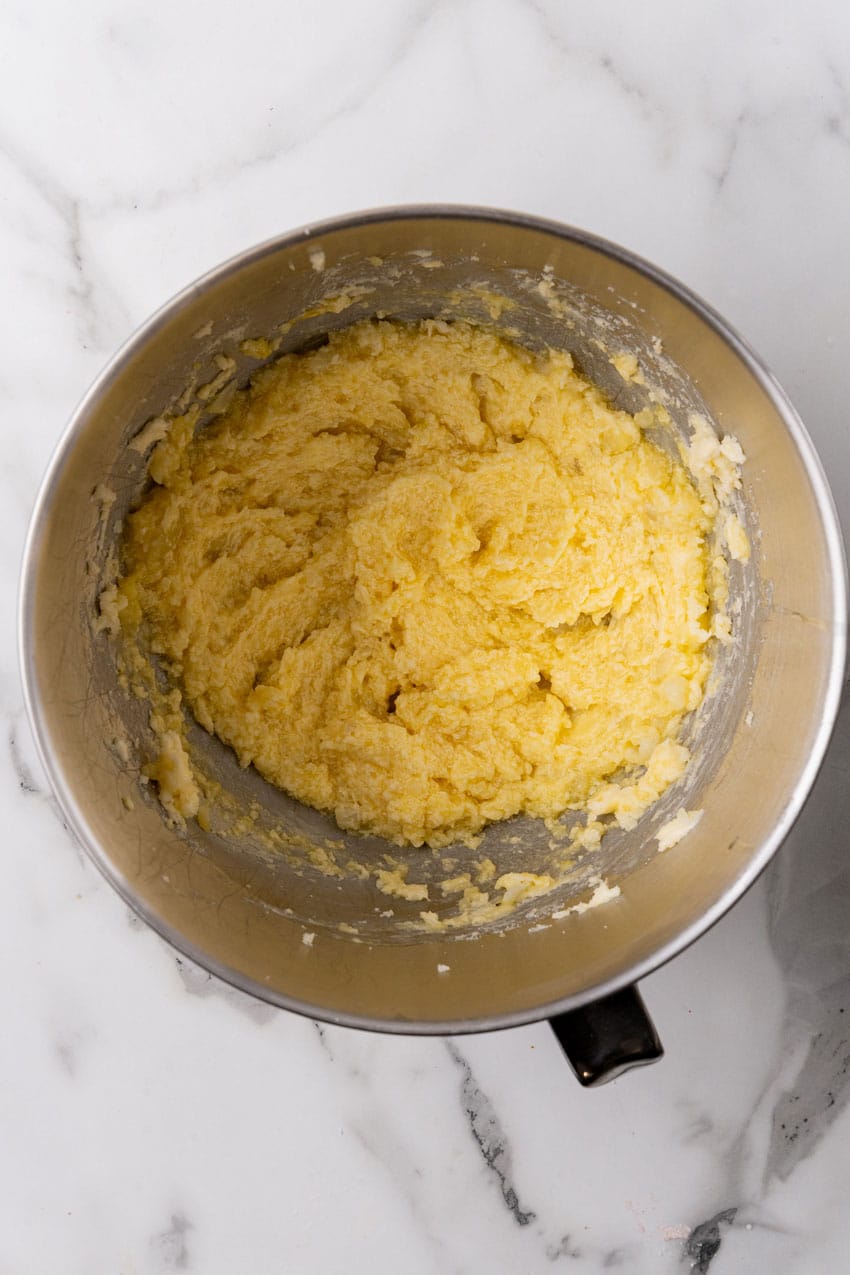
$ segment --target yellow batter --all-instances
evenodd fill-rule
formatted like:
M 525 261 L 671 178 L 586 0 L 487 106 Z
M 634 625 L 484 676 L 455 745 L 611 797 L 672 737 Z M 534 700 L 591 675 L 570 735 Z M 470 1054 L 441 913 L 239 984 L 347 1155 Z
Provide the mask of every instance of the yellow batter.
M 480 328 L 429 321 L 415 327 L 386 322 L 359 322 L 312 353 L 286 356 L 260 374 L 217 421 L 193 437 L 193 417 L 178 419 L 155 447 L 149 468 L 154 484 L 128 522 L 117 604 L 124 630 L 160 655 L 198 721 L 235 749 L 240 761 L 304 802 L 332 813 L 343 828 L 373 832 L 397 842 L 438 846 L 473 837 L 486 823 L 522 812 L 553 819 L 569 808 L 617 814 L 620 796 L 638 812 L 682 771 L 688 754 L 674 741 L 684 714 L 700 703 L 709 669 L 706 535 L 711 521 L 684 469 L 646 439 L 632 416 L 611 409 L 562 352 L 538 356 Z M 624 787 L 609 781 L 640 765 L 648 772 Z

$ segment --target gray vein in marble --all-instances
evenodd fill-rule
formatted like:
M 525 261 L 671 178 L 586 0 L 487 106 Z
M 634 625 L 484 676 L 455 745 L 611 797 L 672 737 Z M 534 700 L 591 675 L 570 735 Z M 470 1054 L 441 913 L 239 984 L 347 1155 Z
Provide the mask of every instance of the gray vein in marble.
M 189 1269 L 190 1261 L 190 1254 L 187 1236 L 193 1228 L 192 1223 L 180 1210 L 171 1215 L 169 1225 L 165 1230 L 153 1236 L 149 1244 L 159 1256 L 165 1269 L 181 1270 Z
M 331 1063 L 336 1062 L 336 1057 L 330 1043 L 325 1025 L 316 1020 L 311 1020 L 314 1029 L 317 1035 L 320 1045 Z
M 850 701 L 846 697 L 826 762 L 802 815 L 772 867 L 769 877 L 769 936 L 788 990 L 782 1052 L 797 1068 L 775 1101 L 764 1173 L 765 1187 L 774 1177 L 785 1182 L 801 1160 L 810 1156 L 835 1119 L 850 1104 L 850 983 L 846 974 L 850 964 L 850 862 L 846 850 L 846 831 L 850 817 Z
M 646 86 L 636 83 L 614 59 L 609 51 L 598 51 L 586 45 L 577 45 L 570 42 L 558 26 L 557 15 L 569 11 L 561 6 L 556 6 L 554 13 L 540 0 L 523 0 L 524 6 L 534 14 L 545 37 L 567 58 L 580 60 L 601 72 L 607 82 L 616 87 L 617 91 L 632 103 L 645 120 L 662 121 L 667 119 L 668 113 L 664 106 L 652 98 Z
M 416 47 L 419 35 L 434 13 L 442 7 L 438 0 L 429 0 L 415 8 L 399 37 L 389 49 L 380 67 L 369 79 L 323 113 L 317 111 L 311 127 L 273 141 L 246 154 L 230 157 L 195 174 L 191 180 L 161 187 L 149 196 L 143 190 L 88 205 L 94 214 L 100 215 L 118 211 L 134 210 L 157 211 L 170 204 L 205 192 L 213 185 L 221 185 L 255 170 L 268 167 L 313 145 L 341 119 L 349 118 L 361 111 Z M 280 117 L 285 116 L 285 110 L 280 110 Z M 277 126 L 283 131 L 285 124 Z
M 844 146 L 850 147 L 850 127 L 847 122 L 841 115 L 833 113 L 828 116 L 827 121 L 827 130 L 830 135 Z
M 740 145 L 741 133 L 748 120 L 749 114 L 748 108 L 744 108 L 738 114 L 728 129 L 726 135 L 725 152 L 718 168 L 712 175 L 718 193 L 722 192 L 732 169 Z
M 66 820 L 56 799 L 51 797 L 46 799 L 48 806 L 57 818 L 75 853 L 77 861 L 82 867 L 87 867 L 89 863 L 89 858 L 82 844 L 73 829 Z M 92 879 L 96 882 L 99 878 L 95 873 Z
M 349 1124 L 355 1138 L 387 1175 L 394 1191 L 400 1195 L 419 1231 L 418 1249 L 426 1245 L 434 1254 L 434 1269 L 446 1275 L 467 1275 L 462 1269 L 451 1263 L 451 1256 L 438 1226 L 435 1226 L 424 1211 L 419 1183 L 425 1175 L 423 1167 L 412 1161 L 406 1145 L 398 1141 L 394 1127 L 387 1120 L 382 1105 L 368 1104 L 368 1100 L 360 1109 L 361 1120 Z
M 214 997 L 220 998 L 258 1025 L 265 1025 L 277 1016 L 279 1012 L 276 1007 L 254 997 L 250 996 L 197 966 L 185 958 L 175 957 L 175 962 L 182 984 L 188 993 L 201 998 Z
M 602 1262 L 602 1268 L 606 1270 L 620 1267 L 624 1265 L 627 1257 L 627 1251 L 622 1248 L 613 1248 L 604 1255 Z
M 683 1143 L 690 1144 L 713 1134 L 715 1129 L 715 1121 L 707 1111 L 701 1111 L 694 1114 L 682 1136 Z
M 515 1221 L 539 1246 L 540 1253 L 553 1263 L 594 1258 L 605 1269 L 628 1263 L 629 1250 L 624 1247 L 608 1250 L 580 1248 L 575 1238 L 575 1226 L 569 1230 L 552 1228 L 554 1235 L 547 1233 L 535 1211 L 521 1206 L 512 1175 L 511 1154 L 506 1134 L 489 1097 L 483 1093 L 469 1065 L 453 1039 L 445 1039 L 443 1043 L 453 1063 L 462 1072 L 461 1099 L 464 1113 L 477 1150 L 481 1155 L 488 1171 L 496 1179 L 501 1197 Z M 313 1026 L 322 1049 L 330 1062 L 342 1068 L 350 1078 L 368 1086 L 371 1078 L 355 1063 L 346 1059 L 347 1029 L 331 1027 L 313 1020 Z M 390 1164 L 390 1149 L 395 1140 L 392 1130 L 385 1125 L 382 1112 L 376 1112 L 368 1122 L 360 1121 L 352 1125 L 352 1131 L 362 1145 L 382 1164 Z M 425 1222 L 414 1194 L 406 1192 L 411 1210 L 424 1227 Z M 402 1148 L 396 1147 L 395 1157 L 407 1155 Z M 393 1176 L 394 1183 L 402 1180 L 396 1172 Z M 334 1040 L 341 1044 L 340 1051 L 333 1047 Z M 421 1169 L 410 1170 L 417 1176 L 421 1176 Z
M 13 769 L 17 778 L 19 787 L 24 794 L 29 795 L 45 796 L 43 790 L 39 787 L 22 755 L 18 742 L 18 720 L 14 715 L 10 722 L 8 737 L 8 745 Z
M 149 928 L 146 922 L 134 911 L 128 907 L 125 910 L 125 915 L 128 926 L 132 929 L 138 931 L 148 931 Z
M 59 822 L 73 847 L 78 861 L 82 864 L 87 863 L 87 857 L 81 842 L 67 821 L 56 797 L 53 792 L 42 787 L 36 780 L 22 753 L 19 742 L 19 726 L 23 715 L 21 710 L 16 710 L 7 714 L 9 721 L 7 740 L 9 759 L 23 797 L 45 805 Z
M 70 1080 L 74 1080 L 79 1074 L 87 1056 L 87 1051 L 97 1036 L 96 1024 L 88 1019 L 87 1015 L 78 1010 L 71 1017 L 64 1006 L 57 1006 L 58 1024 L 52 1035 L 52 1050 L 61 1070 Z
M 838 97 L 838 110 L 831 111 L 827 117 L 826 124 L 827 130 L 830 135 L 844 146 L 850 147 L 850 93 L 845 82 L 838 69 L 833 63 L 827 62 L 827 69 Z
M 345 1043 L 349 1036 L 349 1029 L 320 1022 L 316 1020 L 310 1020 L 315 1031 L 320 1045 L 330 1062 L 338 1065 L 349 1078 L 359 1081 L 363 1081 L 367 1079 L 361 1067 L 350 1058 L 346 1059 Z M 342 1046 L 341 1050 L 336 1049 L 334 1042 L 338 1042 Z
M 0 153 L 24 182 L 58 218 L 64 230 L 66 255 L 75 281 L 66 288 L 67 294 L 80 320 L 83 347 L 111 344 L 111 334 L 101 333 L 102 319 L 101 308 L 95 296 L 95 288 L 87 257 L 82 227 L 83 202 L 63 187 L 46 167 L 39 165 L 32 157 L 6 137 L 0 135 Z
M 57 1041 L 55 1048 L 60 1065 L 69 1077 L 74 1078 L 77 1068 L 76 1052 L 70 1042 L 66 1040 Z
M 785 1181 L 800 1161 L 811 1154 L 835 1117 L 848 1104 L 848 1070 L 850 1066 L 850 1050 L 844 1005 L 833 1005 L 827 1005 L 839 1019 L 838 1027 L 827 1025 L 813 1036 L 798 1076 L 796 1088 L 783 1091 L 775 1105 L 772 1118 L 771 1142 L 767 1162 L 767 1175 Z M 824 992 L 824 1000 L 834 1002 L 836 997 L 849 1001 L 846 984 Z
M 596 54 L 595 59 L 596 63 L 620 92 L 624 96 L 637 106 L 639 111 L 647 119 L 657 116 L 662 117 L 667 113 L 657 104 L 652 102 L 645 88 L 635 83 L 609 54 Z
M 706 1275 L 714 1258 L 720 1249 L 722 1242 L 721 1227 L 731 1226 L 737 1214 L 737 1208 L 731 1207 L 720 1211 L 711 1217 L 694 1227 L 683 1246 L 683 1259 L 689 1262 L 689 1269 L 700 1275 Z
M 583 1255 L 581 1250 L 575 1246 L 571 1236 L 567 1232 L 558 1242 L 548 1244 L 545 1250 L 547 1258 L 551 1261 L 556 1261 L 563 1257 L 571 1259 L 580 1259 Z
M 477 1083 L 469 1064 L 453 1041 L 449 1039 L 445 1043 L 449 1055 L 462 1073 L 461 1099 L 471 1132 L 487 1167 L 497 1180 L 504 1202 L 519 1226 L 527 1226 L 536 1216 L 535 1212 L 521 1207 L 517 1192 L 511 1180 L 512 1158 L 509 1142 L 491 1101 Z

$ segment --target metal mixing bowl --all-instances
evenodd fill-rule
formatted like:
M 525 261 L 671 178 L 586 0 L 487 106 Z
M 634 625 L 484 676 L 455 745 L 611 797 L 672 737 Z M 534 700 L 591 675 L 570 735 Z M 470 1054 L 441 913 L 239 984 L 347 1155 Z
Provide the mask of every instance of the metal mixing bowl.
M 488 210 L 424 207 L 371 212 L 305 228 L 248 251 L 192 285 L 149 320 L 115 357 L 78 407 L 59 445 L 36 502 L 24 562 L 19 632 L 26 699 L 41 755 L 68 823 L 121 896 L 171 943 L 214 973 L 275 1004 L 338 1023 L 415 1034 L 473 1031 L 556 1017 L 586 1082 L 659 1052 L 628 985 L 690 943 L 738 899 L 770 859 L 802 806 L 824 754 L 838 705 L 845 659 L 846 591 L 842 539 L 827 484 L 805 429 L 772 376 L 734 331 L 684 287 L 622 249 L 561 225 Z M 170 407 L 185 388 L 214 378 L 217 354 L 234 358 L 240 383 L 258 363 L 240 348 L 243 339 L 282 333 L 280 351 L 302 348 L 337 327 L 377 314 L 403 318 L 459 315 L 504 327 L 531 345 L 564 347 L 617 404 L 636 411 L 657 391 L 683 434 L 694 410 L 739 439 L 747 456 L 742 509 L 754 547 L 750 563 L 732 571 L 738 641 L 718 654 L 721 688 L 691 726 L 695 757 L 685 776 L 631 833 L 614 831 L 546 900 L 536 899 L 499 924 L 429 935 L 407 927 L 424 905 L 389 900 L 368 880 L 330 878 L 308 861 L 272 855 L 249 830 L 240 838 L 167 826 L 157 801 L 139 790 L 139 768 L 154 749 L 144 706 L 119 687 L 112 644 L 93 624 L 105 558 L 144 479 L 144 458 L 126 444 L 150 418 Z M 195 727 L 192 737 L 200 760 L 244 806 L 255 801 L 261 825 L 282 824 L 317 839 L 341 836 L 333 824 L 239 769 L 229 751 Z M 489 829 L 482 849 L 501 870 L 545 869 L 552 856 L 547 833 L 531 820 Z M 705 810 L 700 823 L 679 847 L 659 855 L 653 833 L 681 806 Z M 621 887 L 616 903 L 553 920 L 550 914 L 586 897 L 594 875 Z M 446 872 L 441 856 L 410 851 L 411 879 L 431 882 L 435 911 L 448 907 L 435 885 Z M 624 382 L 609 361 L 620 349 L 637 353 L 647 384 Z M 631 1016 L 625 1035 L 619 1022 L 598 1058 L 599 1012 L 584 1007 L 602 1003 L 608 1025 L 614 1008 Z M 389 848 L 375 839 L 347 837 L 351 855 L 374 867 Z M 130 753 L 112 741 L 129 738 Z

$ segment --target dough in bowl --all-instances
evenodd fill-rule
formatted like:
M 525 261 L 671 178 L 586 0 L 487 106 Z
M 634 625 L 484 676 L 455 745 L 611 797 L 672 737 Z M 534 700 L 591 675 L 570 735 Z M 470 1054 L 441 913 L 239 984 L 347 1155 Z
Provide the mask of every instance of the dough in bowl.
M 714 516 L 683 465 L 647 439 L 637 418 L 612 408 L 561 352 L 532 353 L 492 331 L 462 323 L 365 321 L 332 335 L 320 349 L 286 356 L 259 372 L 222 415 L 196 434 L 193 415 L 175 419 L 151 455 L 149 488 L 127 522 L 115 605 L 125 637 L 157 658 L 199 723 L 234 748 L 240 761 L 303 802 L 333 814 L 340 826 L 415 845 L 473 841 L 487 823 L 523 812 L 552 821 L 569 809 L 616 816 L 626 827 L 683 771 L 689 753 L 677 739 L 684 716 L 701 704 L 710 667 L 709 533 Z M 165 762 L 151 770 L 168 802 Z M 171 793 L 172 814 L 195 813 L 183 803 Z

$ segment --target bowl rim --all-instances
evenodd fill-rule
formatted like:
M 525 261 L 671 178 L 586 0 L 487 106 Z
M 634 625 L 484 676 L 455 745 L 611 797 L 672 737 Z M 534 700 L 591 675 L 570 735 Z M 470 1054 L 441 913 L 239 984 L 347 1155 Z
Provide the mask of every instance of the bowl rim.
M 17 632 L 19 662 L 25 707 L 40 760 L 71 833 L 125 903 L 178 952 L 239 990 L 280 1007 L 317 1020 L 368 1030 L 411 1035 L 462 1034 L 520 1026 L 556 1016 L 631 985 L 678 955 L 716 924 L 760 876 L 792 828 L 821 768 L 840 707 L 847 653 L 847 560 L 837 511 L 821 460 L 801 419 L 775 375 L 744 338 L 713 307 L 682 282 L 639 255 L 607 239 L 574 226 L 524 212 L 468 204 L 418 203 L 365 209 L 309 223 L 264 240 L 226 259 L 183 287 L 142 322 L 117 349 L 77 403 L 54 448 L 35 499 L 24 544 L 18 594 Z M 532 230 L 594 250 L 634 270 L 694 311 L 735 353 L 772 402 L 788 430 L 807 473 L 821 516 L 835 606 L 829 664 L 820 719 L 809 756 L 798 776 L 778 821 L 732 884 L 695 922 L 625 972 L 570 997 L 511 1012 L 472 1019 L 439 1021 L 394 1020 L 332 1010 L 282 994 L 216 960 L 151 910 L 115 869 L 102 843 L 95 837 L 56 760 L 41 695 L 32 632 L 38 559 L 45 515 L 81 424 L 99 399 L 140 349 L 177 311 L 211 287 L 276 251 L 320 239 L 323 235 L 383 222 L 426 220 L 481 222 Z

